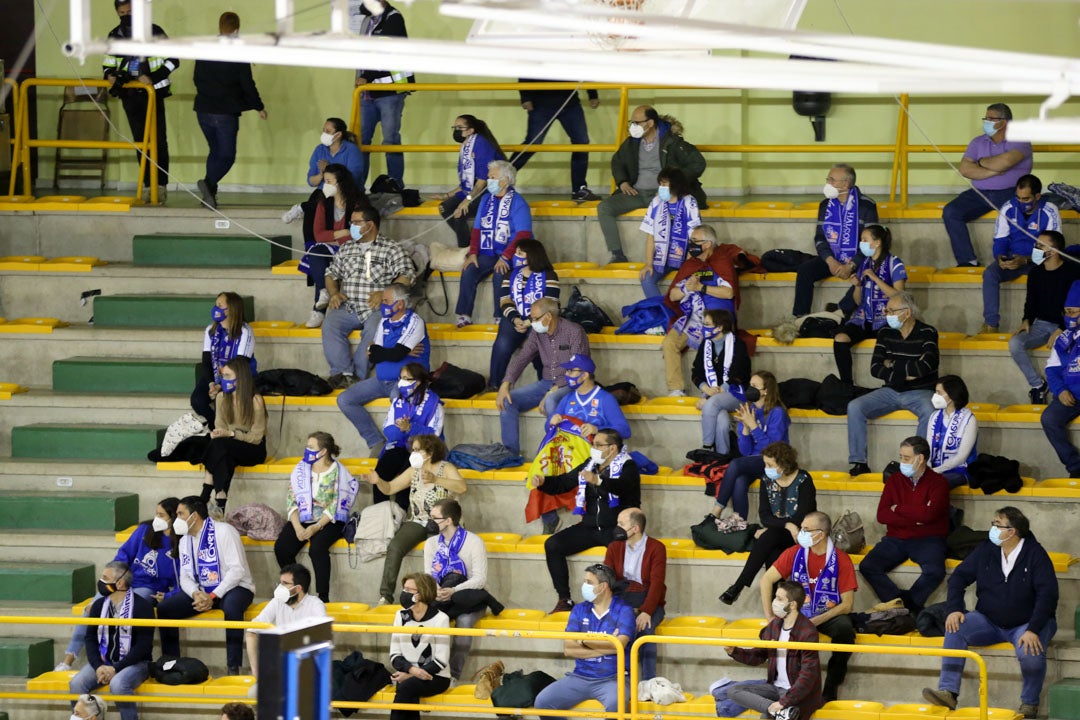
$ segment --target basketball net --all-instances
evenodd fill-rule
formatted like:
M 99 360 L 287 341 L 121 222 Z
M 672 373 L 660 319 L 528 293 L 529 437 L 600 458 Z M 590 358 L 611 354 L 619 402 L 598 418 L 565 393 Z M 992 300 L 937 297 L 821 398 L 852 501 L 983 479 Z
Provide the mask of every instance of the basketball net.
M 662 0 L 584 0 L 584 4 L 592 5 L 599 8 L 610 8 L 641 13 L 645 13 L 647 9 L 651 4 L 664 1 Z M 586 32 L 593 45 L 605 50 L 619 50 L 633 36 L 590 32 Z M 632 24 L 641 24 L 641 21 L 630 20 L 624 17 L 608 16 L 607 20 L 611 22 Z

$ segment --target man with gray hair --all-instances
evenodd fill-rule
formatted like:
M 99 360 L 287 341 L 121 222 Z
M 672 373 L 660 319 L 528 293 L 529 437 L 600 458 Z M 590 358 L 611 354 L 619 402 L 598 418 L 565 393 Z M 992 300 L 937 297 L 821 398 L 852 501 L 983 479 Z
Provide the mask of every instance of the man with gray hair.
M 106 716 L 107 705 L 103 699 L 96 695 L 90 694 L 82 694 L 74 704 L 72 716 L 72 720 L 76 718 L 80 720 L 105 720 Z
M 817 257 L 807 261 L 797 268 L 793 315 L 800 317 L 811 313 L 815 283 L 830 276 L 846 280 L 856 272 L 860 262 L 859 244 L 861 232 L 866 225 L 879 222 L 876 202 L 862 194 L 856 184 L 856 174 L 852 165 L 836 164 L 829 170 L 823 190 L 825 197 L 819 204 L 814 244 Z M 840 303 L 841 309 L 847 316 L 856 309 L 850 286 Z
M 152 658 L 153 642 L 153 627 L 113 626 L 100 625 L 84 634 L 87 663 L 70 681 L 69 692 L 82 695 L 78 703 L 71 704 L 74 712 L 81 702 L 87 718 L 104 716 L 104 706 L 91 708 L 89 698 L 100 701 L 86 694 L 106 684 L 113 695 L 133 696 L 137 687 L 149 677 L 149 662 Z M 156 617 L 152 603 L 131 590 L 132 574 L 128 565 L 121 561 L 112 561 L 105 566 L 97 582 L 97 591 L 101 596 L 91 606 L 87 617 L 105 619 L 129 619 L 152 620 Z M 135 703 L 121 702 L 117 704 L 122 720 L 137 720 L 138 714 Z
M 850 470 L 851 475 L 869 473 L 867 445 L 867 421 L 897 410 L 908 410 L 918 417 L 918 435 L 925 437 L 929 419 L 934 410 L 931 400 L 938 380 L 939 353 L 937 329 L 919 320 L 919 307 L 909 292 L 901 292 L 890 298 L 886 306 L 887 326 L 879 331 L 871 363 L 871 374 L 884 382 L 883 386 L 851 401 L 847 408 L 847 423 Z
M 409 307 L 409 289 L 405 284 L 393 283 L 383 291 L 380 309 L 381 321 L 368 350 L 368 360 L 375 368 L 374 376 L 353 385 L 342 392 L 337 399 L 338 406 L 353 424 L 367 445 L 372 457 L 377 457 L 385 439 L 365 408 L 365 404 L 377 398 L 396 398 L 400 371 L 407 363 L 416 362 L 429 370 L 430 360 L 430 342 L 426 334 L 426 326 L 423 319 Z

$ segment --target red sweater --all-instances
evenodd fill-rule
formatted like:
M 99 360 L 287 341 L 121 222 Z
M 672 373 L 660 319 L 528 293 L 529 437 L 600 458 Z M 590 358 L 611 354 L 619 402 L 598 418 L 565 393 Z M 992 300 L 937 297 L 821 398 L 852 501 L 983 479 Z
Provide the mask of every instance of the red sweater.
M 646 598 L 639 610 L 650 615 L 654 614 L 657 608 L 665 605 L 666 589 L 665 579 L 666 575 L 666 548 L 663 543 L 651 537 L 647 537 L 641 569 L 641 574 L 644 584 L 630 581 L 626 590 L 630 592 L 646 592 Z M 617 580 L 624 580 L 624 565 L 626 541 L 614 541 L 608 545 L 604 564 L 614 569 Z
M 887 536 L 902 539 L 937 537 L 945 538 L 948 534 L 949 486 L 944 477 L 927 467 L 914 488 L 911 480 L 898 471 L 890 476 L 884 486 L 877 513 L 877 521 L 887 527 Z

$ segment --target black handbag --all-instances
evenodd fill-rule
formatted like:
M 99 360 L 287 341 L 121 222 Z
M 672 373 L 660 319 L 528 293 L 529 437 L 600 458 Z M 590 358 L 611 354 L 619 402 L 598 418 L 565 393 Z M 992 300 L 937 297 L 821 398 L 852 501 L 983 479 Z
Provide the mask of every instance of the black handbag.
M 578 324 L 589 334 L 600 333 L 603 327 L 616 325 L 609 316 L 593 301 L 581 293 L 579 288 L 575 286 L 567 303 L 561 314 L 562 317 Z

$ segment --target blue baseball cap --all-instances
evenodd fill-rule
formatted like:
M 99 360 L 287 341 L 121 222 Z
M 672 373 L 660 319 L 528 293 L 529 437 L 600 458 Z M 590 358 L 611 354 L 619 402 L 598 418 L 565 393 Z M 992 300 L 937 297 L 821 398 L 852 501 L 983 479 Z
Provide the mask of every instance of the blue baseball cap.
M 561 364 L 560 367 L 567 370 L 576 369 L 593 374 L 595 374 L 596 365 L 589 355 L 575 354 L 566 362 Z

